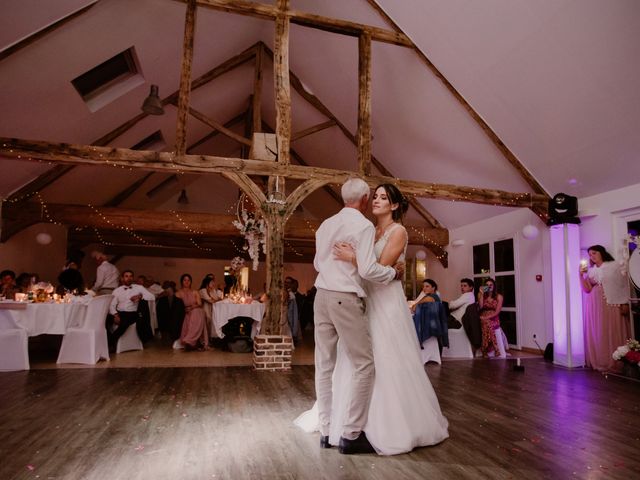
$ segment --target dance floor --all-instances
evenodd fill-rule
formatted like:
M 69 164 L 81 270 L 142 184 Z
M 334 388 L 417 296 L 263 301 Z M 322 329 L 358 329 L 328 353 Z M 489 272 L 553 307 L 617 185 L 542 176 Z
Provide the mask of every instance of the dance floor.
M 512 371 L 514 361 L 486 360 L 445 361 L 444 365 L 429 364 L 426 369 L 450 423 L 450 438 L 441 444 L 393 457 L 339 455 L 337 449 L 320 450 L 318 435 L 303 433 L 291 424 L 294 417 L 313 403 L 313 365 L 295 365 L 291 373 L 257 373 L 249 367 L 167 367 L 55 369 L 46 368 L 0 374 L 0 479 L 286 479 L 564 479 L 634 479 L 640 470 L 640 383 L 584 370 L 570 371 L 547 364 L 540 357 L 523 359 L 524 373 Z

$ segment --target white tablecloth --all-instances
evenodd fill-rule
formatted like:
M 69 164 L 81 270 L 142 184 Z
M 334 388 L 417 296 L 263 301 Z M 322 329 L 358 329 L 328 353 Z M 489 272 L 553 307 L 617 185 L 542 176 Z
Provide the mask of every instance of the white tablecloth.
M 212 307 L 212 327 L 211 331 L 215 333 L 218 338 L 223 338 L 222 327 L 227 324 L 230 319 L 240 316 L 252 318 L 254 320 L 252 328 L 251 339 L 259 332 L 261 323 L 265 310 L 265 304 L 258 302 L 254 302 L 250 304 L 236 304 L 224 300 L 219 302 L 214 303 Z
M 86 312 L 87 306 L 79 303 L 67 304 L 45 303 L 32 303 L 26 305 L 26 309 L 15 310 L 13 309 L 0 309 L 0 328 L 24 328 L 27 332 L 29 336 L 35 336 L 43 334 L 64 334 L 69 327 L 79 326 L 83 323 Z

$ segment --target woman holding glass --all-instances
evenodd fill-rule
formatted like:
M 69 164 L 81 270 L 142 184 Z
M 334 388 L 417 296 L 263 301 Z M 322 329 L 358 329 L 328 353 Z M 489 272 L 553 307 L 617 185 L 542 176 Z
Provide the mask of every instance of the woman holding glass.
M 493 279 L 489 278 L 485 282 L 478 294 L 478 300 L 480 315 L 482 334 L 482 349 L 483 357 L 494 356 L 500 358 L 506 358 L 506 346 L 501 328 L 499 315 L 502 309 L 504 299 L 502 294 L 498 293 Z
M 629 288 L 627 276 L 602 245 L 594 245 L 588 248 L 589 262 L 589 267 L 583 263 L 580 268 L 580 280 L 583 292 L 583 313 L 585 348 L 585 362 L 587 366 L 600 371 L 609 371 L 615 369 L 615 362 L 612 357 L 612 353 L 630 337 L 630 326 L 628 321 L 629 309 L 628 305 L 629 295 Z

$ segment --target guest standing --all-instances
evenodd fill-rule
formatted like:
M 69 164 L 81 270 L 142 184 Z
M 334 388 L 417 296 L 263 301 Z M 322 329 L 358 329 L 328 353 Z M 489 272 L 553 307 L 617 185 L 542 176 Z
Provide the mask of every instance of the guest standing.
M 503 305 L 503 298 L 502 294 L 498 293 L 493 279 L 487 279 L 484 284 L 484 288 L 481 288 L 478 294 L 478 302 L 480 310 L 480 316 L 482 332 L 482 352 L 484 357 L 489 356 L 495 356 L 501 358 L 506 358 L 506 347 L 500 324 L 499 315 Z
M 95 251 L 91 254 L 98 266 L 96 272 L 96 281 L 92 288 L 96 295 L 105 295 L 110 294 L 118 287 L 120 275 L 117 268 L 113 264 L 109 263 L 106 254 Z
M 587 366 L 600 371 L 607 371 L 615 368 L 615 362 L 612 357 L 612 353 L 630 337 L 630 326 L 628 320 L 628 310 L 629 290 L 628 281 L 621 269 L 604 247 L 600 245 L 595 245 L 588 248 L 590 268 L 580 267 L 580 277 L 583 294 L 583 313 L 585 348 L 585 361 Z
M 192 277 L 188 274 L 183 274 L 180 279 L 180 283 L 181 287 L 175 295 L 183 301 L 185 309 L 185 315 L 180 340 L 186 350 L 203 350 L 208 349 L 209 338 L 205 313 L 202 307 L 202 300 L 198 292 L 192 289 Z

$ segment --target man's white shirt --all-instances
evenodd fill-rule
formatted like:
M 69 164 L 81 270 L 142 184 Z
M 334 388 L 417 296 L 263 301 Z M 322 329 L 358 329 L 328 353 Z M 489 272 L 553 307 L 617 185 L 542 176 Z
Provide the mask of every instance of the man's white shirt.
M 114 316 L 118 311 L 127 312 L 135 312 L 138 308 L 138 302 L 132 302 L 131 297 L 141 294 L 144 300 L 155 301 L 155 296 L 142 286 L 137 284 L 133 284 L 130 286 L 121 286 L 115 289 L 112 293 L 114 298 L 113 299 L 110 306 L 110 313 Z
M 450 313 L 456 320 L 461 321 L 464 314 L 467 306 L 471 304 L 475 303 L 475 298 L 473 292 L 466 292 L 456 299 L 449 302 L 449 309 Z
M 96 276 L 96 280 L 92 290 L 97 293 L 101 288 L 109 288 L 114 289 L 118 287 L 120 274 L 115 266 L 107 261 L 103 261 L 97 268 Z
M 314 260 L 314 266 L 318 274 L 315 283 L 315 287 L 327 290 L 349 293 L 355 293 L 360 297 L 367 297 L 363 286 L 363 280 L 386 284 L 391 282 L 397 276 L 394 267 L 378 265 L 374 251 L 375 229 L 372 223 L 359 211 L 353 208 L 345 207 L 335 215 L 325 220 L 316 232 L 316 254 Z M 357 262 L 357 267 L 350 262 L 341 261 L 334 258 L 333 251 L 333 245 L 341 242 L 347 242 L 354 248 Z

